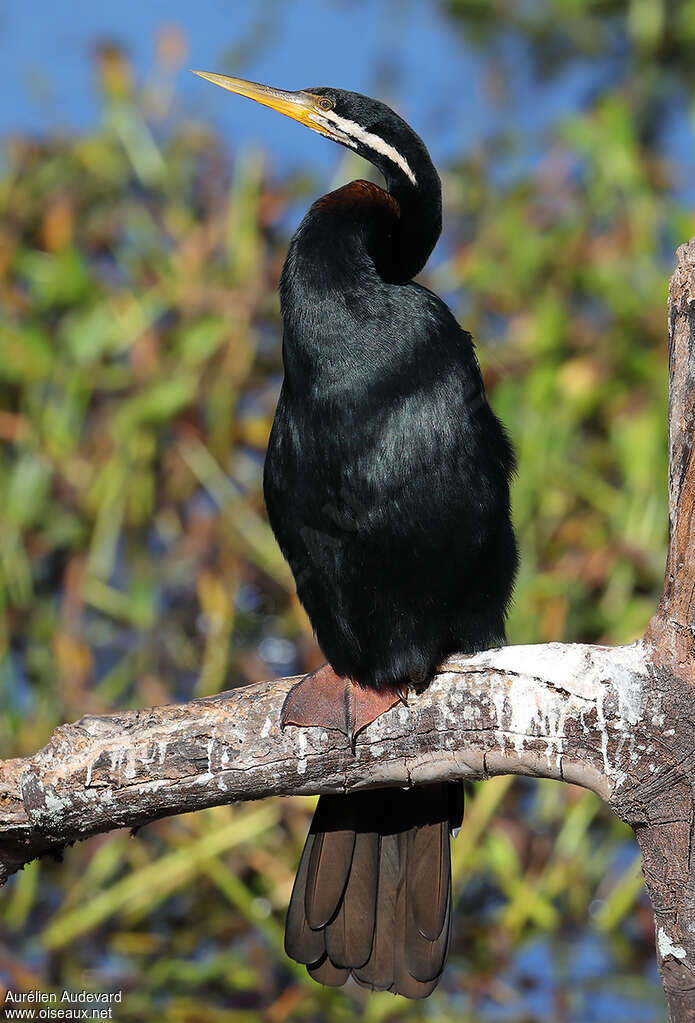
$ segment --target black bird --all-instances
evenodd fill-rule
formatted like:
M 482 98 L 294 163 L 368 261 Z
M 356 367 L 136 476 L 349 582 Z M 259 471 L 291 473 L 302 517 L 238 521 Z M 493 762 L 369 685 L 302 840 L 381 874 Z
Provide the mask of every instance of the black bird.
M 511 444 L 488 404 L 472 340 L 439 297 L 411 279 L 423 268 L 441 232 L 441 183 L 422 139 L 385 104 L 356 93 L 323 86 L 290 93 L 226 76 L 196 72 L 212 82 L 278 110 L 366 158 L 382 172 L 387 190 L 360 179 L 316 200 L 291 241 L 280 284 L 285 374 L 265 461 L 264 492 L 270 522 L 329 664 L 303 679 L 287 696 L 281 724 L 338 728 L 351 738 L 413 688 L 427 685 L 441 660 L 454 651 L 473 651 L 504 643 L 507 609 L 517 565 L 517 550 L 510 519 L 509 482 L 515 466 Z M 351 973 L 361 985 L 420 999 L 436 987 L 446 956 L 452 918 L 449 831 L 459 825 L 464 807 L 459 782 L 409 789 L 381 789 L 320 798 L 295 881 L 286 924 L 286 951 L 320 983 L 340 986 Z

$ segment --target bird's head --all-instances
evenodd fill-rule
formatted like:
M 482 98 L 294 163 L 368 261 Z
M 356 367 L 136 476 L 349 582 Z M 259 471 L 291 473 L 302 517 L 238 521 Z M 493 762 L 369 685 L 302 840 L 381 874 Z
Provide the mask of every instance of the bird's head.
M 356 152 L 378 168 L 392 187 L 418 188 L 423 167 L 429 170 L 431 163 L 423 142 L 404 120 L 384 103 L 354 92 L 328 87 L 317 87 L 294 91 L 281 90 L 245 80 L 196 70 L 197 75 L 227 90 L 255 100 L 296 120 L 315 131 Z

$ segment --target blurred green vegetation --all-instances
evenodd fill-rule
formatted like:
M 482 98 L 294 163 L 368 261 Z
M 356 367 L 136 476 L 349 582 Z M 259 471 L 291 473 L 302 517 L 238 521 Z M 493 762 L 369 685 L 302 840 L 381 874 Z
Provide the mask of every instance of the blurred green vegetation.
M 276 285 L 296 204 L 307 205 L 319 187 L 309 179 L 271 180 L 258 153 L 227 150 L 206 127 L 173 118 L 167 98 L 180 44 L 173 35 L 160 53 L 159 88 L 137 89 L 124 56 L 108 45 L 98 52 L 103 111 L 100 129 L 74 139 L 8 139 L 0 179 L 0 756 L 30 754 L 60 722 L 88 713 L 172 701 L 314 666 L 321 658 L 264 516 L 260 486 L 263 454 L 280 382 L 280 327 Z M 500 778 L 475 786 L 453 855 L 458 910 L 450 965 L 438 990 L 424 1005 L 364 992 L 320 990 L 281 951 L 284 913 L 313 801 L 304 798 L 214 810 L 154 824 L 136 836 L 103 836 L 65 852 L 64 863 L 34 862 L 0 892 L 0 981 L 15 988 L 124 990 L 118 1020 L 185 1023 L 258 1020 L 414 1020 L 658 1020 L 662 1012 L 653 959 L 652 927 L 631 836 L 592 796 L 575 787 Z M 523 563 L 509 628 L 510 642 L 565 640 L 628 643 L 644 630 L 661 585 L 666 546 L 666 288 L 675 246 L 692 234 L 692 211 L 676 200 L 627 60 L 622 78 L 561 120 L 536 166 L 510 183 L 495 173 L 509 150 L 509 137 L 494 136 L 444 171 L 447 256 L 426 279 L 448 298 L 477 341 L 490 399 L 517 444 L 520 468 L 513 499 Z M 452 17 L 483 46 L 504 26 L 546 46 L 552 12 L 562 7 L 564 42 L 578 54 L 608 45 L 599 32 L 623 24 L 628 51 L 657 88 L 668 42 L 643 28 L 665 6 L 659 3 L 501 5 L 506 21 L 492 20 L 485 5 L 451 1 Z M 514 20 L 522 9 L 546 11 L 533 27 Z M 695 4 L 681 3 L 678 16 L 695 24 Z M 589 31 L 593 9 L 610 19 Z

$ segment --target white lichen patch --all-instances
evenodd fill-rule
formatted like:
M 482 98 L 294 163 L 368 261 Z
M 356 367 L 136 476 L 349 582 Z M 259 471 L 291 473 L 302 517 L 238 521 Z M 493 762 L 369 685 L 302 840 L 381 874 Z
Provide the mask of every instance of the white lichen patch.
M 437 680 L 458 676 L 458 686 L 466 700 L 466 690 L 471 691 L 471 674 L 481 673 L 481 698 L 493 706 L 496 719 L 495 737 L 503 753 L 511 746 L 520 757 L 532 740 L 537 750 L 539 740 L 545 744 L 545 755 L 549 765 L 556 764 L 566 749 L 566 728 L 569 721 L 587 734 L 598 725 L 604 770 L 617 787 L 625 780 L 627 762 L 636 760 L 635 726 L 642 716 L 645 704 L 645 652 L 642 642 L 614 648 L 559 643 L 506 647 L 463 658 L 452 658 L 447 666 L 459 669 Z M 448 694 L 442 697 L 448 705 L 447 716 L 452 716 L 453 696 Z M 471 717 L 458 710 L 457 718 L 467 720 Z
M 127 748 L 126 759 L 126 763 L 124 771 L 125 778 L 131 782 L 136 776 L 137 771 L 136 768 L 136 763 L 137 753 L 135 747 L 131 746 Z
M 297 773 L 301 775 L 305 774 L 307 765 L 306 753 L 308 746 L 308 742 L 305 730 L 299 730 L 297 736 L 297 743 L 299 754 L 297 765 Z
M 560 685 L 569 693 L 590 700 L 595 699 L 597 679 L 603 680 L 615 678 L 616 673 L 622 677 L 616 687 L 625 689 L 626 713 L 637 696 L 632 683 L 634 676 L 645 674 L 645 654 L 643 642 L 638 642 L 624 647 L 604 647 L 575 644 L 552 643 L 531 645 L 509 646 L 476 654 L 461 660 L 451 659 L 458 669 L 474 671 L 478 668 L 489 668 L 496 671 L 528 675 L 552 685 Z
M 681 946 L 675 944 L 669 934 L 662 927 L 658 927 L 657 932 L 657 946 L 661 959 L 671 956 L 680 960 L 685 958 L 687 954 L 685 949 Z
M 267 738 L 270 733 L 272 727 L 272 723 L 270 717 L 266 716 L 264 724 L 259 735 L 263 738 Z
M 402 704 L 399 704 L 396 709 L 397 718 L 400 724 L 404 724 L 408 721 L 410 714 L 409 707 Z
M 142 782 L 142 786 L 143 790 L 147 790 L 149 792 L 155 792 L 162 788 L 167 786 L 169 783 L 167 779 L 155 779 Z
M 41 786 L 43 793 L 43 802 L 46 814 L 49 820 L 54 824 L 59 822 L 65 809 L 69 806 L 69 802 L 58 796 L 53 788 Z

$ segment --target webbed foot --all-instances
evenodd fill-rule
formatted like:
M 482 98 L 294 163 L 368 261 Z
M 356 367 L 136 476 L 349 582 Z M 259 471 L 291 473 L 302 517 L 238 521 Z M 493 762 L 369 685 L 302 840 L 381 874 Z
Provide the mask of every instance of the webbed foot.
M 337 675 L 328 663 L 306 676 L 290 690 L 284 702 L 281 713 L 281 729 L 290 724 L 307 727 L 314 726 L 338 730 L 347 736 L 353 748 L 357 734 L 400 701 L 404 701 L 404 694 L 400 692 L 382 691 L 361 687 L 348 677 Z

